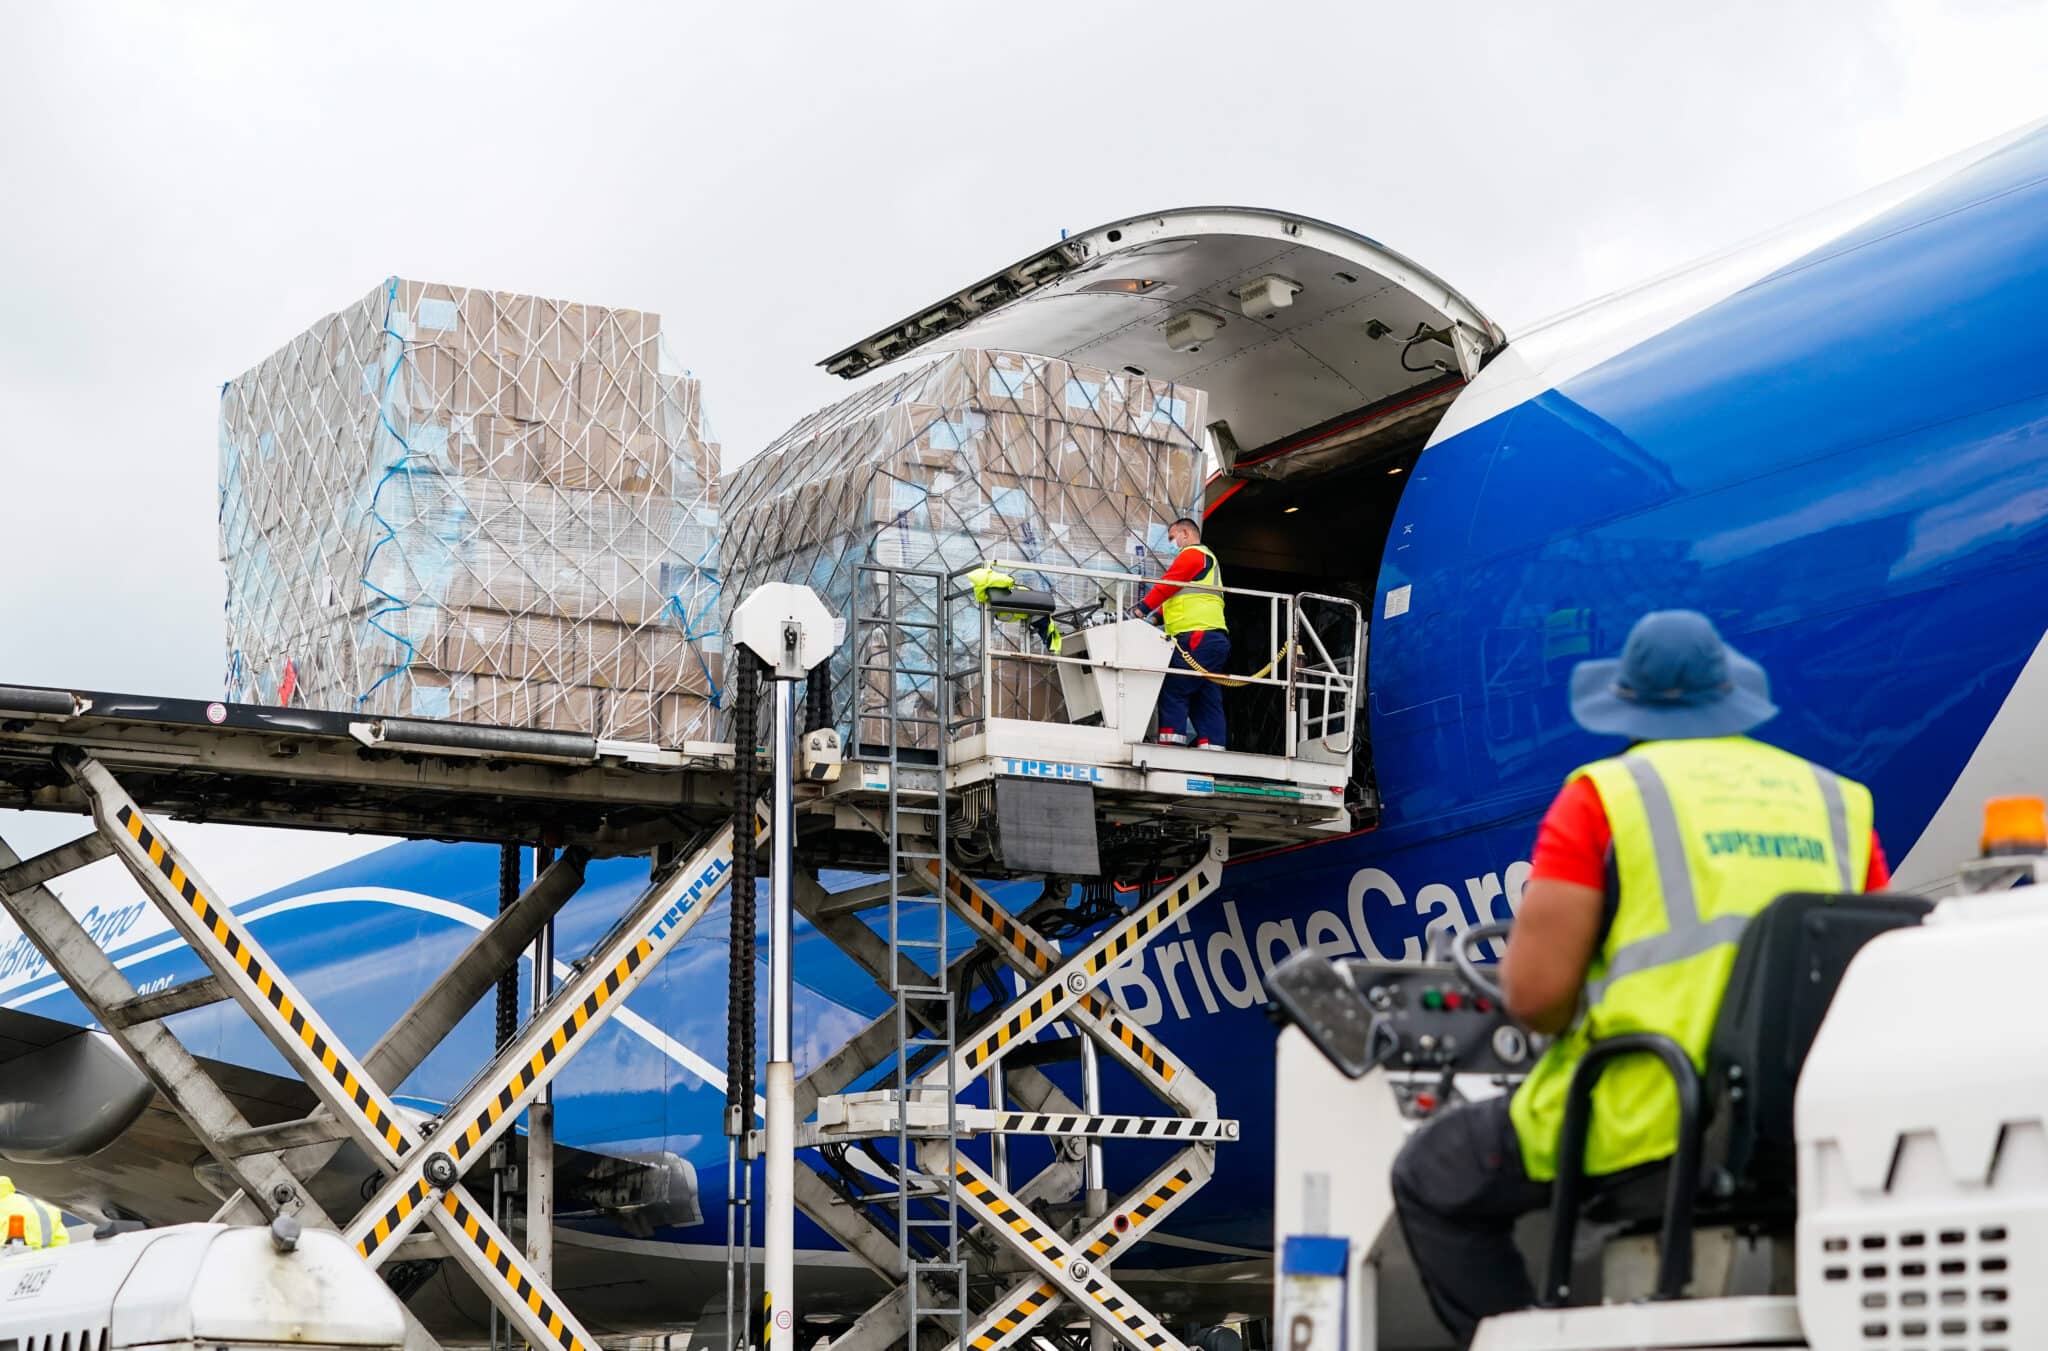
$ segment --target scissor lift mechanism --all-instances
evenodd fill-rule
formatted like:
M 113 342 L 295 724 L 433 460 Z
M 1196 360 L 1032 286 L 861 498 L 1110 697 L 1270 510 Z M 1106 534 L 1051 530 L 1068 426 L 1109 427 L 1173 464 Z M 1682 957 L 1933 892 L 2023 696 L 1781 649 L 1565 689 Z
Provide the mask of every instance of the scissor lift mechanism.
M 577 1351 L 597 1344 L 466 1188 L 464 1177 L 727 887 L 731 854 L 731 748 L 717 745 L 665 751 L 560 734 L 91 693 L 0 687 L 0 807 L 89 812 L 94 832 L 25 862 L 0 840 L 0 904 L 159 1090 L 240 1190 L 219 1213 L 246 1221 L 282 1214 L 341 1230 L 373 1267 L 416 1245 L 423 1224 L 531 1345 Z M 1201 860 L 1069 958 L 936 855 L 901 851 L 900 874 L 872 903 L 929 897 L 1026 982 L 1025 992 L 957 1042 L 924 1011 L 921 1047 L 946 1042 L 907 1091 L 840 1092 L 904 1049 L 902 1030 L 872 1027 L 809 1075 L 797 1093 L 803 1145 L 899 1141 L 901 1218 L 914 1194 L 942 1194 L 976 1222 L 985 1246 L 964 1253 L 967 1275 L 999 1293 L 969 1309 L 951 1292 L 905 1286 L 903 1236 L 808 1167 L 796 1170 L 797 1204 L 896 1289 L 835 1342 L 849 1351 L 902 1344 L 921 1315 L 954 1325 L 947 1344 L 991 1351 L 1019 1344 L 1065 1303 L 1137 1351 L 1181 1351 L 1181 1344 L 1112 1277 L 1112 1264 L 1212 1177 L 1214 1146 L 1237 1138 L 1237 1123 L 1218 1117 L 1215 1093 L 1097 986 L 1218 885 L 1229 836 L 1216 826 Z M 563 850 L 363 1057 L 354 1056 L 171 840 L 162 821 L 171 816 L 445 839 L 557 843 Z M 391 1095 L 576 891 L 590 856 L 641 853 L 659 859 L 646 890 L 564 984 L 436 1120 L 398 1109 Z M 958 1140 L 979 1135 L 1042 1135 L 1079 1144 L 1129 1138 L 1178 1141 L 1185 1147 L 1132 1193 L 1063 1232 L 1033 1210 L 1071 1159 L 1013 1190 L 959 1152 Z M 108 856 L 117 856 L 209 971 L 198 980 L 142 997 L 44 883 Z M 320 1101 L 307 1119 L 253 1127 L 162 1020 L 231 997 L 254 1019 Z M 974 1081 L 1055 1022 L 1071 1026 L 1158 1096 L 1167 1113 L 1148 1117 L 1085 1111 L 1030 1065 L 1011 1066 L 1001 1106 L 964 1108 L 944 1086 Z M 818 884 L 811 858 L 796 877 L 797 909 L 888 987 L 930 988 L 933 979 Z M 387 1181 L 354 1217 L 325 1215 L 305 1183 L 346 1140 L 373 1156 Z M 841 787 L 811 798 L 811 818 L 863 805 Z M 1299 829 L 1298 818 L 1277 813 L 1252 832 L 1261 839 Z M 876 831 L 915 834 L 891 813 Z M 940 964 L 957 973 L 971 952 Z

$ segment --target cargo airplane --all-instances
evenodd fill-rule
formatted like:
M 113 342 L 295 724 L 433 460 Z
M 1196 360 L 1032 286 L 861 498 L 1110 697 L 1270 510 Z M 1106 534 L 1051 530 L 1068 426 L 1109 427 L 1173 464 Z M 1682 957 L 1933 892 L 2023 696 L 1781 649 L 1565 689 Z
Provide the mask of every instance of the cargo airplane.
M 1761 734 L 1870 785 L 1898 887 L 1931 889 L 1973 848 L 1974 805 L 2002 790 L 2041 791 L 2048 726 L 2048 126 L 1999 138 L 1761 239 L 1510 336 L 1445 281 L 1362 234 L 1277 211 L 1205 207 L 1134 217 L 1065 239 L 843 350 L 825 364 L 845 376 L 949 346 L 997 347 L 1185 383 L 1209 392 L 1218 465 L 1206 502 L 1207 535 L 1236 585 L 1354 595 L 1370 606 L 1369 733 L 1353 775 L 1361 829 L 1313 844 L 1232 860 L 1220 891 L 1107 985 L 1213 1086 L 1244 1138 L 1219 1150 L 1217 1179 L 1117 1269 L 1145 1268 L 1161 1308 L 1198 1320 L 1269 1307 L 1273 1100 L 1262 976 L 1298 946 L 1392 960 L 1419 957 L 1434 937 L 1513 913 L 1540 811 L 1571 767 L 1614 749 L 1572 725 L 1565 690 L 1575 660 L 1614 651 L 1636 617 L 1655 607 L 1695 606 L 1769 671 L 1782 712 Z M 690 1322 L 721 1295 L 725 1199 L 723 930 L 705 923 L 559 1082 L 561 1287 L 594 1331 L 621 1332 Z M 172 1221 L 208 1214 L 217 1184 L 174 1116 L 136 1101 L 123 1061 L 95 1053 L 79 1007 L 20 937 L 0 933 L 0 1154 L 19 1184 L 79 1212 Z M 495 909 L 497 852 L 485 846 L 406 843 L 250 899 L 239 912 L 352 1045 L 364 1048 Z M 884 1006 L 870 980 L 808 930 L 796 955 L 799 1070 L 831 1052 Z M 194 977 L 197 967 L 122 879 L 73 887 L 67 901 L 144 989 Z M 310 1096 L 231 1004 L 183 1013 L 173 1025 L 245 1102 L 302 1112 Z M 488 1001 L 404 1085 L 404 1102 L 431 1113 L 487 1058 Z M 873 1277 L 808 1228 L 804 1303 L 826 1323 L 875 1297 Z M 601 862 L 560 920 L 559 952 L 580 952 L 644 878 L 644 864 Z M 403 1277 L 430 1326 L 473 1330 L 485 1314 L 480 1294 L 428 1265 Z M 330 1192 L 367 1195 L 369 1164 L 344 1152 L 322 1182 Z

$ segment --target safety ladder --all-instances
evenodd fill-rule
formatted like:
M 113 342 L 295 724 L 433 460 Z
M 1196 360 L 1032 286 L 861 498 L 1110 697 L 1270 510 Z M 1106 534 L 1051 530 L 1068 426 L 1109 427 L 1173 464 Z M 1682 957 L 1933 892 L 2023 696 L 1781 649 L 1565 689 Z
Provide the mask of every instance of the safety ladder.
M 906 1324 L 914 1338 L 924 1319 L 950 1326 L 952 1340 L 959 1340 L 967 1315 L 967 1270 L 960 1251 L 960 1191 L 952 1176 L 927 1177 L 916 1167 L 923 1148 L 936 1143 L 950 1151 L 957 1140 L 958 1077 L 953 1056 L 958 1010 L 949 971 L 953 956 L 947 907 L 936 892 L 907 882 L 910 874 L 948 875 L 946 753 L 952 708 L 948 670 L 947 578 L 943 573 L 870 565 L 861 567 L 856 582 L 853 736 L 858 743 L 871 728 L 880 734 L 879 763 L 888 777 L 883 820 L 874 824 L 886 848 L 888 962 L 886 987 L 891 995 L 894 1042 L 890 1082 L 902 1091 L 917 1083 L 921 1113 L 898 1113 L 894 1132 L 897 1184 L 892 1192 L 867 1198 L 884 1206 L 897 1240 Z
M 596 1343 L 463 1183 L 464 1176 L 485 1163 L 493 1146 L 706 912 L 729 881 L 732 827 L 717 830 L 682 861 L 656 870 L 643 894 L 436 1120 L 424 1122 L 398 1108 L 391 1094 L 519 957 L 581 884 L 587 851 L 568 848 L 489 924 L 364 1057 L 353 1055 L 239 919 L 101 763 L 67 747 L 54 759 L 89 801 L 96 832 L 24 862 L 0 840 L 0 904 L 180 1115 L 238 1190 L 215 1218 L 250 1223 L 282 1214 L 341 1231 L 373 1268 L 402 1253 L 429 1256 L 412 1239 L 423 1223 L 434 1232 L 430 1251 L 463 1267 L 519 1336 L 534 1347 L 595 1351 Z M 118 857 L 210 974 L 185 984 L 140 997 L 107 955 L 44 883 L 109 855 Z M 253 1127 L 162 1020 L 231 997 L 250 1015 L 321 1103 L 311 1116 L 273 1126 Z M 311 1195 L 306 1183 L 346 1141 L 364 1149 L 386 1181 L 353 1218 L 329 1217 Z M 432 1339 L 414 1323 L 411 1334 L 423 1345 Z

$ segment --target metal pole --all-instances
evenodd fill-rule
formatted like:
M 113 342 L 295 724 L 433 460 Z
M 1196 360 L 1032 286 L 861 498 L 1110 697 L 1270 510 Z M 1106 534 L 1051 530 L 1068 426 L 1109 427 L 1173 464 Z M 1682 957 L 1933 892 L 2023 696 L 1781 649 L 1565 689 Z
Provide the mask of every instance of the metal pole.
M 513 957 L 500 975 L 496 995 L 496 1049 L 501 1050 L 516 1036 L 518 1021 L 517 961 Z M 499 914 L 512 909 L 520 893 L 522 848 L 515 844 L 503 844 L 500 855 Z M 501 1231 L 507 1228 L 509 1219 L 505 1183 L 506 1148 L 502 1143 L 491 1152 L 492 1182 L 491 1220 Z M 509 1351 L 513 1340 L 512 1328 L 504 1324 L 494 1301 L 491 1311 L 490 1329 L 491 1347 L 496 1351 L 502 1346 Z M 505 1332 L 501 1343 L 501 1325 Z
M 1108 1195 L 1105 1184 L 1102 1146 L 1098 1137 L 1090 1136 L 1086 1145 L 1084 1177 L 1085 1192 L 1083 1214 L 1088 1225 L 1099 1219 L 1108 1212 Z M 1089 1115 L 1098 1115 L 1102 1112 L 1099 1064 L 1096 1044 L 1093 1038 L 1083 1035 L 1080 1039 L 1083 1077 L 1083 1112 Z M 1091 1320 L 1089 1340 L 1091 1351 L 1113 1351 L 1114 1341 L 1107 1327 L 1097 1320 Z
M 528 1258 L 539 1278 L 553 1283 L 552 1251 L 554 1130 L 552 1083 L 545 1084 L 528 1110 L 528 1133 L 526 1241 Z M 550 918 L 534 938 L 531 1007 L 537 1011 L 545 1005 L 553 992 L 554 921 Z M 535 849 L 535 877 L 539 876 L 552 861 L 552 850 L 543 846 Z
M 741 1185 L 740 1220 L 742 1236 L 741 1261 L 741 1288 L 736 1325 L 739 1330 L 738 1346 L 744 1351 L 757 1345 L 754 1339 L 757 1333 L 752 1318 L 754 1279 L 755 1158 L 750 1143 L 742 1140 Z
M 492 1196 L 491 1205 L 493 1223 L 500 1223 L 504 1217 L 503 1196 L 503 1171 L 493 1166 L 491 1174 Z M 500 1351 L 500 1347 L 509 1347 L 509 1328 L 506 1333 L 506 1340 L 501 1341 L 501 1328 L 502 1318 L 495 1301 L 490 1301 L 489 1344 L 493 1351 Z
M 739 1141 L 737 1136 L 728 1135 L 728 1162 L 726 1186 L 727 1208 L 727 1234 L 723 1315 L 725 1322 L 723 1345 L 730 1351 L 739 1346 L 734 1336 L 737 1325 L 735 1311 L 735 1272 L 738 1244 L 737 1222 L 739 1213 L 737 1206 L 738 1195 L 737 1186 Z
M 1010 1188 L 1008 1137 L 1000 1132 L 991 1136 L 991 1173 L 998 1186 L 1006 1190 Z M 991 1061 L 988 1076 L 989 1107 L 997 1113 L 1006 1110 L 1006 1085 L 1001 1058 Z
M 769 934 L 769 1052 L 766 1079 L 766 1214 L 764 1218 L 763 1351 L 783 1351 L 794 1346 L 794 1187 L 795 1081 L 792 1059 L 792 979 L 791 942 L 794 868 L 794 680 L 776 679 L 773 692 L 771 884 Z

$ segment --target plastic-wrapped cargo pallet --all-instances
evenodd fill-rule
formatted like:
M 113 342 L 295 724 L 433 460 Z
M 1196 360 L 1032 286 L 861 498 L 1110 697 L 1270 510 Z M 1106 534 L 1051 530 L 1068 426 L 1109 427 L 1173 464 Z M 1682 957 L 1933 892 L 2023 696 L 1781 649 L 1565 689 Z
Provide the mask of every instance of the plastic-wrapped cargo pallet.
M 809 584 L 839 615 L 854 616 L 857 572 L 862 563 L 949 573 L 991 558 L 1156 575 L 1171 520 L 1194 512 L 1201 491 L 1204 397 L 1197 389 L 1043 358 L 981 349 L 945 355 L 869 386 L 802 422 L 725 478 L 727 602 L 763 581 Z M 882 699 L 895 699 L 900 716 L 934 716 L 929 680 L 908 674 L 865 676 L 854 730 L 852 633 L 834 663 L 834 713 L 859 745 L 880 743 Z M 994 715 L 1054 720 L 1061 715 L 1056 681 L 1046 666 L 998 662 Z M 1082 605 L 1102 595 L 1096 583 L 1025 572 L 1018 584 L 1055 590 L 1064 604 Z M 977 662 L 978 625 L 956 612 L 949 671 Z M 978 684 L 964 680 L 955 691 L 954 720 L 980 716 Z M 903 729 L 906 743 L 930 748 L 928 727 Z M 913 649 L 893 665 L 931 669 L 929 658 Z M 868 653 L 859 665 L 886 665 L 884 654 Z M 904 620 L 931 620 L 906 609 Z
M 669 358 L 656 315 L 393 278 L 352 307 L 322 321 L 223 390 L 220 429 L 220 546 L 228 574 L 228 697 L 240 700 L 588 732 L 606 738 L 673 745 L 710 738 L 721 656 L 716 548 L 719 453 L 703 418 L 699 385 Z

